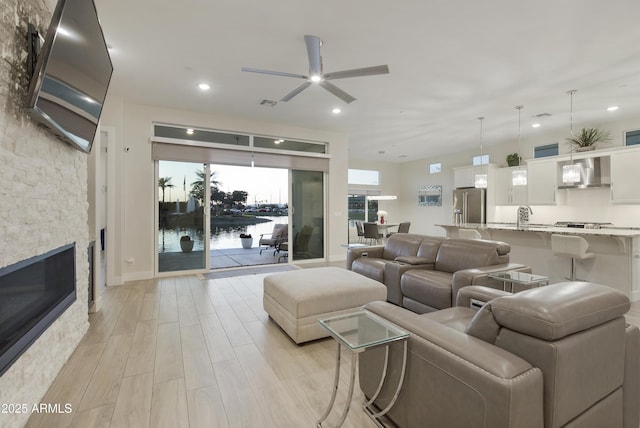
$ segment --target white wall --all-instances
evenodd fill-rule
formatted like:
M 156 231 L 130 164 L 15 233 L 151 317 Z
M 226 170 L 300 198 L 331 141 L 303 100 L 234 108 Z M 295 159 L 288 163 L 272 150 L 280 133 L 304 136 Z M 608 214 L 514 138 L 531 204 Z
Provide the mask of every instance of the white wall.
M 153 274 L 156 251 L 154 247 L 154 196 L 157 191 L 154 184 L 154 166 L 151 155 L 152 122 L 172 123 L 204 128 L 277 136 L 286 138 L 329 142 L 331 155 L 328 188 L 327 223 L 327 238 L 326 245 L 329 260 L 343 259 L 345 251 L 339 244 L 346 241 L 346 227 L 347 217 L 347 139 L 345 135 L 316 130 L 292 127 L 271 123 L 262 123 L 228 116 L 205 114 L 140 105 L 127 100 L 113 97 L 106 103 L 101 125 L 115 130 L 115 146 L 121 168 L 116 186 L 117 211 L 123 219 L 122 224 L 114 224 L 117 244 L 115 263 L 121 265 L 120 281 L 151 278 Z

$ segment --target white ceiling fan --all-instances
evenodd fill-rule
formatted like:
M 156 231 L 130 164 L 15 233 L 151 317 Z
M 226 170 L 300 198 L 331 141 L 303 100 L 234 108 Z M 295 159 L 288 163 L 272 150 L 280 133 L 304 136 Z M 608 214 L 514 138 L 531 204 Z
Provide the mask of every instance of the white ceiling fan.
M 389 69 L 387 65 L 382 65 L 327 73 L 323 73 L 322 58 L 320 52 L 322 41 L 319 37 L 310 35 L 304 35 L 308 55 L 309 63 L 309 76 L 304 75 L 282 72 L 243 67 L 241 71 L 305 79 L 305 82 L 283 97 L 280 101 L 286 102 L 290 100 L 312 84 L 316 83 L 345 102 L 350 103 L 356 99 L 328 81 L 332 80 L 389 73 Z

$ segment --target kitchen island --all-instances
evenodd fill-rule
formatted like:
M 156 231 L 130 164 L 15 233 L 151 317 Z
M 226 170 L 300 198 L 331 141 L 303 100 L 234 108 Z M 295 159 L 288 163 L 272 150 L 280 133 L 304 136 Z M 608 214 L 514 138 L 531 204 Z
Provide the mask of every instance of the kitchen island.
M 570 258 L 555 256 L 551 249 L 551 234 L 557 234 L 582 236 L 589 244 L 589 251 L 595 254 L 594 258 L 577 262 L 576 275 L 578 279 L 604 284 L 623 292 L 633 301 L 640 301 L 640 229 L 606 227 L 598 229 L 588 229 L 561 227 L 541 224 L 530 224 L 517 228 L 515 224 L 505 223 L 496 223 L 480 224 L 471 223 L 459 225 L 437 225 L 444 228 L 448 237 L 458 237 L 458 229 L 473 229 L 478 231 L 483 239 L 503 241 L 511 245 L 510 258 L 512 262 L 525 264 L 531 266 L 534 273 L 549 277 L 551 283 L 566 281 L 570 273 Z

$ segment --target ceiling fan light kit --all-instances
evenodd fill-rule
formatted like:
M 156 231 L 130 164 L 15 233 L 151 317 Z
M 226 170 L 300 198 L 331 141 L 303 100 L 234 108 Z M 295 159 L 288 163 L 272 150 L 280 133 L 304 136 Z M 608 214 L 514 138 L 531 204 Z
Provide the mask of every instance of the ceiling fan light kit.
M 388 65 L 383 65 L 340 71 L 329 73 L 323 73 L 322 57 L 320 51 L 322 45 L 322 41 L 318 36 L 306 35 L 304 37 L 308 56 L 309 70 L 309 76 L 304 75 L 245 67 L 242 67 L 242 71 L 256 73 L 296 78 L 305 80 L 305 82 L 284 96 L 280 101 L 288 102 L 312 84 L 315 83 L 348 104 L 357 99 L 328 81 L 333 80 L 356 77 L 385 74 L 389 73 Z

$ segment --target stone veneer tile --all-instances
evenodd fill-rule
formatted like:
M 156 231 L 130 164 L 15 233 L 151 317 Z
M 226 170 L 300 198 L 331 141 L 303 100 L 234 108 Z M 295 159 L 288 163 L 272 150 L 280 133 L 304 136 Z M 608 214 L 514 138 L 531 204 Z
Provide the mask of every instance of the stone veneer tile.
M 3 184 L 0 188 L 0 268 L 70 243 L 76 242 L 76 265 L 77 299 L 37 340 L 0 378 L 0 403 L 17 403 L 31 406 L 40 402 L 55 377 L 79 343 L 88 328 L 87 288 L 88 278 L 87 249 L 89 240 L 87 190 L 87 155 L 70 147 L 36 124 L 25 115 L 24 106 L 29 79 L 26 73 L 27 44 L 26 39 L 27 22 L 33 22 L 44 35 L 48 26 L 55 0 L 0 0 L 0 180 Z M 24 426 L 30 414 L 0 414 L 0 426 L 8 428 Z

